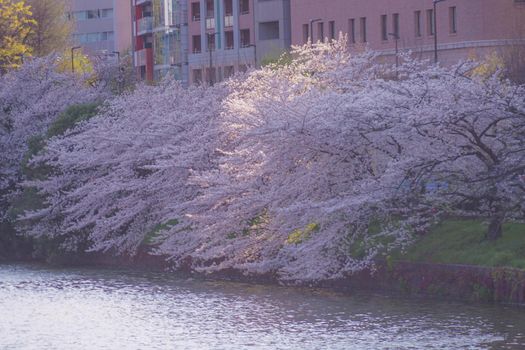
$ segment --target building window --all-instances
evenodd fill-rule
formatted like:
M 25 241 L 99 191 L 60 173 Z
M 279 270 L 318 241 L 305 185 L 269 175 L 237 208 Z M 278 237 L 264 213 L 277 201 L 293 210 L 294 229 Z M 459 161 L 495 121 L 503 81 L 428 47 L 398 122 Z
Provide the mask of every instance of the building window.
M 392 15 L 393 24 L 392 26 L 392 30 L 395 37 L 395 38 L 399 38 L 400 30 L 399 14 L 396 13 Z
M 240 0 L 240 4 L 239 2 L 240 8 L 240 14 L 248 14 L 250 12 L 249 5 L 249 0 Z
M 248 29 L 244 29 L 240 30 L 240 41 L 241 47 L 246 47 L 250 45 L 251 44 L 250 35 L 250 30 Z
M 366 17 L 361 17 L 360 20 L 360 26 L 361 42 L 366 43 L 367 41 L 367 30 Z
M 334 40 L 335 38 L 335 21 L 329 21 L 329 38 L 330 40 Z
M 103 18 L 112 18 L 113 16 L 113 9 L 103 9 L 101 10 L 100 11 L 100 17 Z
M 279 21 L 273 21 L 271 22 L 263 22 L 259 23 L 259 40 L 270 40 L 279 39 L 280 36 L 279 31 Z
M 434 21 L 434 14 L 432 9 L 430 9 L 426 11 L 427 15 L 427 34 L 430 36 L 434 35 L 435 26 Z
M 421 28 L 421 11 L 415 11 L 414 14 L 415 32 L 415 36 L 417 37 L 421 37 L 422 33 Z
M 454 34 L 457 33 L 457 15 L 456 8 L 455 6 L 453 7 L 449 7 L 449 21 L 450 33 Z
M 206 18 L 213 18 L 215 17 L 214 8 L 214 1 L 212 0 L 207 0 L 206 3 Z
M 226 50 L 230 50 L 234 48 L 234 38 L 233 31 L 229 30 L 231 31 L 225 31 L 225 48 Z
M 195 53 L 201 53 L 201 36 L 199 35 L 193 35 L 192 38 L 192 52 Z
M 192 73 L 193 77 L 193 83 L 198 84 L 202 83 L 202 70 L 200 69 L 193 69 Z
M 225 66 L 224 69 L 224 78 L 227 79 L 234 75 L 235 71 L 234 70 L 234 66 Z
M 356 42 L 355 20 L 355 19 L 351 18 L 353 19 L 349 19 L 348 24 L 348 35 L 349 43 L 351 44 L 355 44 Z
M 388 39 L 387 20 L 387 15 L 381 15 L 381 37 L 383 41 L 389 40 Z
M 309 25 L 307 24 L 303 24 L 303 43 L 306 44 L 308 43 L 309 37 Z
M 191 3 L 191 11 L 192 21 L 200 21 L 201 17 L 200 12 L 200 2 L 195 2 Z
M 231 0 L 224 0 L 224 12 L 225 16 L 229 16 L 233 15 L 233 1 Z
M 318 29 L 318 41 L 323 42 L 324 42 L 324 24 L 323 22 L 319 22 L 317 25 Z

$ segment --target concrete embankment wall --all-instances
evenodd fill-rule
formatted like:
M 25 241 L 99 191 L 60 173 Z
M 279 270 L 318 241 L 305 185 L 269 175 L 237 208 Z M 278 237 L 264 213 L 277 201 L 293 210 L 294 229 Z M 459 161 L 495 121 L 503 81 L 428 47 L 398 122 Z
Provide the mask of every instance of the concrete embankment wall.
M 189 261 L 178 272 L 204 278 L 266 284 L 278 284 L 322 288 L 348 293 L 355 291 L 374 291 L 394 294 L 438 298 L 443 299 L 488 302 L 520 304 L 525 306 L 525 270 L 499 267 L 484 267 L 467 265 L 437 264 L 397 261 L 380 263 L 372 270 L 366 270 L 335 280 L 315 281 L 281 281 L 276 274 L 269 273 L 260 275 L 246 275 L 243 271 L 232 269 L 224 270 L 209 274 L 196 273 L 189 268 Z M 78 263 L 85 265 L 92 265 L 108 267 L 117 267 L 163 271 L 168 270 L 175 271 L 170 263 L 162 256 L 152 256 L 143 251 L 133 258 L 125 257 L 116 257 L 100 254 L 95 254 L 87 256 Z
M 472 266 L 468 265 L 436 264 L 408 262 L 400 262 L 380 264 L 375 271 L 364 271 L 340 280 L 321 282 L 322 287 L 347 290 L 373 290 L 421 296 L 429 296 L 448 299 L 519 304 L 525 305 L 525 270 L 508 268 Z

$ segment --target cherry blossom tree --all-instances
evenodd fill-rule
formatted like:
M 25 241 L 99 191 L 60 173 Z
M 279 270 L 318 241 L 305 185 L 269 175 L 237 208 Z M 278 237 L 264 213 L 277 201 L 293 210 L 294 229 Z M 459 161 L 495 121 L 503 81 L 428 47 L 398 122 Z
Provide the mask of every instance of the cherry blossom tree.
M 134 253 L 147 236 L 158 224 L 177 218 L 177 213 L 170 210 L 173 203 L 186 201 L 193 198 L 198 191 L 186 182 L 191 170 L 202 170 L 213 165 L 213 154 L 216 147 L 214 134 L 217 129 L 214 125 L 219 109 L 219 103 L 226 90 L 222 87 L 211 88 L 197 87 L 186 89 L 175 82 L 168 81 L 158 86 L 141 86 L 136 91 L 114 99 L 98 116 L 61 137 L 51 141 L 43 154 L 35 158 L 33 164 L 45 163 L 56 170 L 55 175 L 46 180 L 26 183 L 39 186 L 47 199 L 47 208 L 25 216 L 25 220 L 35 221 L 28 234 L 61 237 L 65 248 L 74 249 L 82 242 L 89 242 L 91 250 L 110 251 L 114 253 Z
M 270 66 L 210 87 L 183 88 L 170 80 L 158 86 L 143 86 L 111 101 L 97 117 L 50 141 L 44 153 L 33 159 L 33 165 L 46 164 L 56 171 L 47 179 L 29 182 L 25 185 L 36 186 L 47 199 L 46 209 L 26 213 L 25 220 L 34 222 L 28 234 L 62 238 L 64 246 L 74 249 L 87 245 L 89 250 L 134 254 L 148 239 L 155 243 L 155 253 L 164 254 L 175 263 L 203 271 L 237 269 L 250 273 L 269 273 L 288 280 L 315 280 L 340 277 L 371 265 L 379 257 L 410 244 L 415 235 L 423 233 L 442 215 L 473 215 L 491 219 L 489 238 L 498 237 L 503 220 L 524 218 L 525 112 L 524 89 L 494 75 L 487 77 L 475 77 L 473 62 L 446 68 L 402 56 L 399 68 L 378 63 L 372 51 L 350 56 L 343 40 L 296 48 L 289 64 Z
M 17 70 L 11 71 L 0 77 L 0 165 L 0 191 L 5 192 L 8 188 L 12 188 L 21 181 L 20 164 L 27 150 L 27 142 L 32 137 L 43 133 L 56 117 L 69 105 L 91 101 L 101 98 L 100 91 L 86 86 L 82 79 L 78 79 L 68 74 L 56 72 L 56 57 L 51 56 L 44 58 L 38 58 L 29 60 Z

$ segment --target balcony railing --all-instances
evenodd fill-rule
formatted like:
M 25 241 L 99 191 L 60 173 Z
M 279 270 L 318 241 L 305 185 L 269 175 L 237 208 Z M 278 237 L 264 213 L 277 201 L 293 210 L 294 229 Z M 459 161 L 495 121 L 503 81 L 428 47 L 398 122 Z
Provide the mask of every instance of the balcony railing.
M 138 67 L 147 65 L 147 60 L 148 52 L 152 50 L 153 49 L 141 49 L 143 50 L 136 51 L 135 54 L 135 65 Z
M 140 35 L 150 32 L 153 30 L 153 17 L 144 17 L 138 20 L 137 21 L 137 34 Z
M 209 18 L 206 18 L 206 29 L 211 29 L 215 28 L 215 18 L 213 17 Z
M 224 26 L 227 27 L 233 27 L 233 15 L 226 15 L 224 18 Z

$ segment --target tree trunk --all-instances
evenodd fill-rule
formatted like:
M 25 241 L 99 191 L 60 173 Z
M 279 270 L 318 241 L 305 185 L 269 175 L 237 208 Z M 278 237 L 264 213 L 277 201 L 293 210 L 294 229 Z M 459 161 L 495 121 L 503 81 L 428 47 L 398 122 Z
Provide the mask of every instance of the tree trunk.
M 494 241 L 502 237 L 502 227 L 504 219 L 504 215 L 500 213 L 496 213 L 491 219 L 486 235 L 486 239 L 491 240 L 489 241 Z

